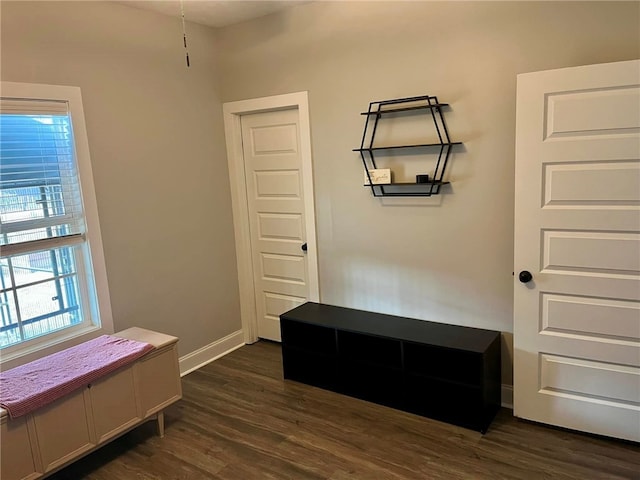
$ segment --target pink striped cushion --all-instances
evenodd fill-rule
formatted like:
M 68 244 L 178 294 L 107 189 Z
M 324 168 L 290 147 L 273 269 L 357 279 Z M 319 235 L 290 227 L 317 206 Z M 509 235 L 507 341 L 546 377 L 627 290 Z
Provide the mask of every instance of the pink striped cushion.
M 60 398 L 67 394 L 88 384 L 132 362 L 154 348 L 151 344 L 130 340 L 108 335 L 104 335 L 95 339 L 0 373 L 0 406 L 8 411 L 10 417 L 14 418 L 27 414 Z

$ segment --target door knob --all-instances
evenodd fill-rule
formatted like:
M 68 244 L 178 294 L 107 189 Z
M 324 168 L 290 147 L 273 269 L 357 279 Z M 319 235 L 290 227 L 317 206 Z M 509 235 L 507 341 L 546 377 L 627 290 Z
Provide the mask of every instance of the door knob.
M 307 251 L 307 244 L 306 242 L 301 246 L 301 250 L 305 252 Z
M 533 275 L 528 271 L 524 270 L 519 273 L 519 281 L 523 283 L 527 283 L 533 279 Z

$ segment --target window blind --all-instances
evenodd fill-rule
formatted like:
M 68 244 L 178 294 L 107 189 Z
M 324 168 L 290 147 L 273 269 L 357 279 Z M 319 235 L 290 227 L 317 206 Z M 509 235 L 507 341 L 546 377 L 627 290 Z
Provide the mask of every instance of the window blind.
M 11 98 L 0 98 L 0 244 L 3 256 L 24 252 L 44 242 L 43 248 L 49 248 L 52 242 L 57 243 L 65 237 L 73 243 L 73 236 L 81 240 L 84 228 L 79 180 L 77 171 L 71 119 L 66 102 L 43 100 L 27 100 Z

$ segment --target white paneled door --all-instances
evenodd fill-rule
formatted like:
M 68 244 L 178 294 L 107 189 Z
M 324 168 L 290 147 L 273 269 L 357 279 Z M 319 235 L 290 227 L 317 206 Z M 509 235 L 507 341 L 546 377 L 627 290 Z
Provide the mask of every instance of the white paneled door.
M 280 341 L 279 315 L 306 301 L 309 295 L 309 273 L 305 232 L 304 182 L 302 176 L 298 114 L 297 108 L 245 115 L 241 116 L 243 153 L 245 162 L 246 186 L 249 217 L 258 333 L 258 337 Z
M 514 324 L 514 414 L 519 417 L 578 430 L 640 442 L 640 61 L 629 61 L 518 75 L 517 89 Z

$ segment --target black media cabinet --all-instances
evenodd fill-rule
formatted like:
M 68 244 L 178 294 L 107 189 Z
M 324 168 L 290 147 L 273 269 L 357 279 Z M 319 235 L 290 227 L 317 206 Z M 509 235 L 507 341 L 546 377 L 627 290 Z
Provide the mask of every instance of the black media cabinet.
M 501 390 L 500 372 L 501 364 L 500 332 L 418 320 L 322 304 L 308 302 L 280 315 L 284 377 L 290 379 L 472 429 L 485 433 L 500 406 Z

